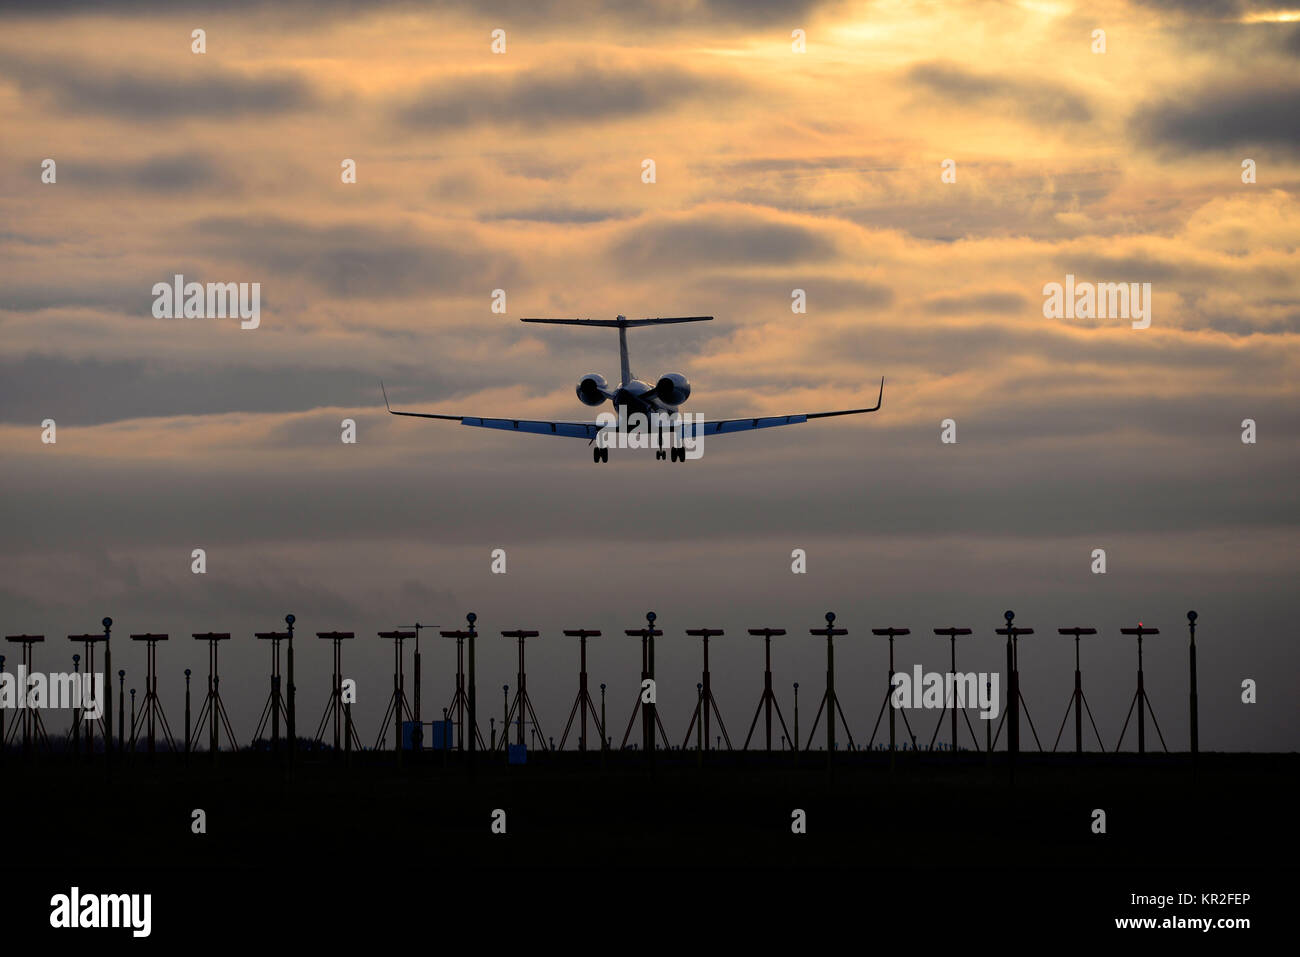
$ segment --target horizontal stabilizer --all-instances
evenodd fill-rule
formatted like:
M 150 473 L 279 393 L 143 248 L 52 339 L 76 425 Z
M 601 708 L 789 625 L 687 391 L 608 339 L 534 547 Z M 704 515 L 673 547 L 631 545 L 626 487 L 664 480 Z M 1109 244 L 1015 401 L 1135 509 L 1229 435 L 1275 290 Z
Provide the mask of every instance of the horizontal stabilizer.
M 552 324 L 560 324 L 599 327 L 624 328 L 651 325 L 706 321 L 712 321 L 713 316 L 694 316 L 690 317 L 665 317 L 630 319 L 623 317 L 611 320 L 570 318 L 521 318 L 521 322 Z

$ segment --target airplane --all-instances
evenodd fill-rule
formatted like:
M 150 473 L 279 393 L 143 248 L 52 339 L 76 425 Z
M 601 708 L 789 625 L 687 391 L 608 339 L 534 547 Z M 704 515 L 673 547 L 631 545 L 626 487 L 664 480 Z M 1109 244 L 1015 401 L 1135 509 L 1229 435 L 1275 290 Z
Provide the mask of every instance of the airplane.
M 576 388 L 577 398 L 587 407 L 599 407 L 608 401 L 612 403 L 625 430 L 631 431 L 626 424 L 633 414 L 640 413 L 650 422 L 652 414 L 675 417 L 692 392 L 689 380 L 680 373 L 666 373 L 653 384 L 633 377 L 630 366 L 627 339 L 628 328 L 714 320 L 712 316 L 666 317 L 629 319 L 621 315 L 612 320 L 565 318 L 521 318 L 522 322 L 577 326 L 587 328 L 617 328 L 619 332 L 621 382 L 613 389 L 602 374 L 590 373 L 581 378 Z M 455 421 L 468 426 L 564 437 L 587 438 L 593 445 L 593 463 L 608 462 L 608 447 L 596 441 L 602 432 L 619 429 L 607 423 L 490 418 L 393 410 L 381 381 L 387 411 L 394 415 Z M 884 381 L 882 376 L 877 403 L 873 407 L 835 411 L 709 421 L 681 426 L 686 434 L 712 436 L 802 423 L 815 419 L 875 412 L 882 407 Z M 672 443 L 671 461 L 686 461 L 686 450 L 679 435 Z M 661 440 L 657 448 L 656 459 L 666 458 L 661 426 Z

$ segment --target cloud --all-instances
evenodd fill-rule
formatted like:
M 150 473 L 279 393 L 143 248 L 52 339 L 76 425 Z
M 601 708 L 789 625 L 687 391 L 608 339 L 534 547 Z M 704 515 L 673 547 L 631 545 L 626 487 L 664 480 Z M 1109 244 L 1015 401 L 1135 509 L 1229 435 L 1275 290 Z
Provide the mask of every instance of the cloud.
M 514 220 L 560 224 L 586 224 L 615 219 L 623 219 L 635 214 L 628 210 L 558 206 L 541 206 L 519 209 L 509 209 L 480 213 L 478 219 L 485 222 Z
M 225 170 L 206 154 L 191 151 L 156 155 L 142 159 L 118 161 L 83 161 L 76 158 L 59 159 L 59 185 L 100 189 L 106 187 L 124 187 L 129 189 L 162 194 L 182 193 L 206 187 L 221 187 L 227 196 L 233 185 Z
M 1265 81 L 1252 80 L 1242 83 L 1219 82 L 1186 90 L 1176 95 L 1147 103 L 1137 109 L 1130 120 L 1130 126 L 1145 143 L 1167 151 L 1182 150 L 1203 151 L 1272 146 L 1294 153 L 1300 146 L 1300 83 L 1274 80 Z
M 772 173 L 787 177 L 795 178 L 812 173 L 838 172 L 843 171 L 861 173 L 896 172 L 901 168 L 896 162 L 891 162 L 878 155 L 827 155 L 823 156 L 758 156 L 741 159 L 730 159 L 723 162 L 698 164 L 702 173 L 730 175 L 739 174 Z
M 971 104 L 987 108 L 1003 105 L 1013 107 L 1027 119 L 1039 123 L 1085 123 L 1092 120 L 1093 112 L 1085 96 L 1064 85 L 1039 77 L 1023 80 L 1012 76 L 975 72 L 953 62 L 931 61 L 914 65 L 906 73 L 907 82 L 959 109 Z
M 1250 11 L 1259 11 L 1270 12 L 1286 5 L 1275 0 L 1136 0 L 1137 5 L 1157 9 L 1170 14 L 1193 17 L 1229 20 L 1235 19 Z
M 1126 253 L 1081 251 L 1076 246 L 1060 250 L 1055 257 L 1062 273 L 1072 273 L 1081 281 L 1114 282 L 1160 282 L 1181 279 L 1195 280 L 1212 278 L 1207 274 L 1203 263 L 1187 262 L 1171 262 L 1142 252 Z M 1058 276 L 1055 281 L 1062 281 Z
M 59 108 L 70 113 L 108 115 L 130 120 L 153 121 L 191 117 L 209 118 L 280 114 L 313 106 L 317 99 L 309 85 L 295 73 L 283 71 L 253 75 L 205 65 L 190 75 L 130 68 L 108 68 L 65 60 L 36 60 L 9 53 L 0 53 L 0 72 L 26 91 L 49 96 Z
M 1017 293 L 993 290 L 981 292 L 973 290 L 966 294 L 937 296 L 924 302 L 922 308 L 928 313 L 945 316 L 962 315 L 979 312 L 989 313 L 1014 314 L 1022 312 L 1026 307 L 1028 302 L 1025 297 Z
M 192 242 L 215 254 L 237 259 L 266 276 L 300 276 L 316 284 L 331 295 L 343 298 L 389 299 L 424 294 L 476 291 L 486 292 L 518 274 L 519 268 L 512 255 L 477 249 L 467 235 L 447 240 L 433 239 L 413 229 L 385 228 L 358 223 L 311 225 L 275 217 L 212 217 L 195 223 Z
M 264 14 L 271 17 L 297 18 L 306 13 L 314 17 L 352 17 L 384 10 L 506 18 L 510 23 L 565 25 L 579 18 L 585 23 L 608 21 L 655 26 L 695 26 L 726 23 L 757 25 L 788 22 L 792 16 L 806 21 L 817 7 L 828 5 L 826 0 L 648 0 L 631 5 L 615 0 L 368 0 L 362 5 L 353 0 L 222 0 L 116 0 L 112 11 L 115 16 L 151 16 L 176 12 Z M 104 12 L 103 0 L 44 0 L 36 4 L 19 0 L 0 0 L 0 15 L 29 18 L 53 17 L 87 13 L 98 15 Z
M 511 124 L 531 128 L 638 117 L 672 108 L 690 100 L 722 95 L 735 89 L 733 82 L 672 67 L 654 67 L 641 70 L 583 67 L 569 70 L 533 69 L 516 73 L 461 75 L 431 84 L 397 109 L 397 118 L 402 124 L 429 130 L 450 130 L 482 124 Z
M 608 250 L 608 254 L 624 272 L 647 270 L 687 270 L 719 265 L 742 266 L 769 266 L 835 259 L 837 251 L 835 243 L 827 234 L 803 223 L 764 216 L 747 210 L 722 207 L 704 207 L 689 214 L 655 217 L 630 224 Z
M 30 355 L 20 358 L 0 358 L 0 420 L 13 423 L 39 421 L 48 415 L 61 424 L 89 425 L 136 418 L 217 415 L 231 412 L 298 411 L 333 405 L 374 409 L 380 395 L 375 379 L 355 367 L 311 368 L 287 366 L 253 367 L 229 361 L 171 361 L 72 359 L 50 355 Z M 77 382 L 77 388 L 51 393 L 44 384 L 51 381 Z
M 27 278 L 7 282 L 0 292 L 0 308 L 17 312 L 34 312 L 56 308 L 75 308 L 106 309 L 129 314 L 148 315 L 153 301 L 150 289 L 153 281 L 142 275 L 136 282 L 123 279 L 120 275 L 112 279 L 75 273 L 75 267 L 69 266 L 52 275 L 38 279 Z
M 818 312 L 843 311 L 856 314 L 885 308 L 895 301 L 894 289 L 885 284 L 871 281 L 810 273 L 801 277 L 792 277 L 784 281 L 763 277 L 706 275 L 693 280 L 689 287 L 693 301 L 702 302 L 701 308 L 716 309 L 720 318 L 746 312 L 765 311 L 764 304 L 769 308 L 777 305 L 788 316 L 793 288 L 802 288 L 806 293 L 808 310 Z

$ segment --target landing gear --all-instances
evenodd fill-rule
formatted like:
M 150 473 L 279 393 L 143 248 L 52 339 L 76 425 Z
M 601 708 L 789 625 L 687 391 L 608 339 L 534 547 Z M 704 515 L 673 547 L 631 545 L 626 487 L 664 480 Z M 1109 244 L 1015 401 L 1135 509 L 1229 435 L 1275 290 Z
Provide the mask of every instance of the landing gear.
M 593 462 L 598 464 L 601 463 L 607 463 L 609 458 L 609 452 L 608 448 L 593 447 Z
M 671 450 L 671 461 L 678 462 L 686 462 L 686 449 L 683 447 L 673 447 Z
M 663 460 L 667 458 L 665 450 L 661 449 L 656 451 L 656 460 Z M 675 461 L 675 454 L 674 459 Z

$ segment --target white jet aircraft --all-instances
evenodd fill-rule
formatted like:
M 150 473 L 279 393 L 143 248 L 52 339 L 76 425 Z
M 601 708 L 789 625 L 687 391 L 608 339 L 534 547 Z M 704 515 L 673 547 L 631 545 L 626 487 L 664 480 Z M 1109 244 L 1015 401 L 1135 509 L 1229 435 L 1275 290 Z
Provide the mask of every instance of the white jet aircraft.
M 577 397 L 585 406 L 596 407 L 612 401 L 623 431 L 636 431 L 636 425 L 628 426 L 644 416 L 646 421 L 677 421 L 679 408 L 691 395 L 691 387 L 686 377 L 679 373 L 666 373 L 653 384 L 633 377 L 630 367 L 627 343 L 627 329 L 633 327 L 713 320 L 712 316 L 674 317 L 629 319 L 621 315 L 613 320 L 583 319 L 522 318 L 522 322 L 615 328 L 619 330 L 621 383 L 612 389 L 603 376 L 595 372 L 582 377 L 576 388 Z M 882 376 L 878 401 L 874 407 L 836 411 L 683 423 L 677 427 L 670 442 L 663 439 L 661 423 L 656 458 L 664 459 L 669 444 L 672 461 L 686 461 L 685 438 L 699 435 L 710 436 L 803 423 L 813 419 L 874 412 L 882 408 L 884 380 Z M 490 418 L 393 410 L 384 389 L 384 398 L 389 414 L 450 420 L 469 426 L 546 435 L 585 438 L 594 443 L 602 432 L 617 431 L 621 426 L 597 422 L 552 421 L 503 418 Z M 593 450 L 593 462 L 608 462 L 608 447 L 602 439 Z

